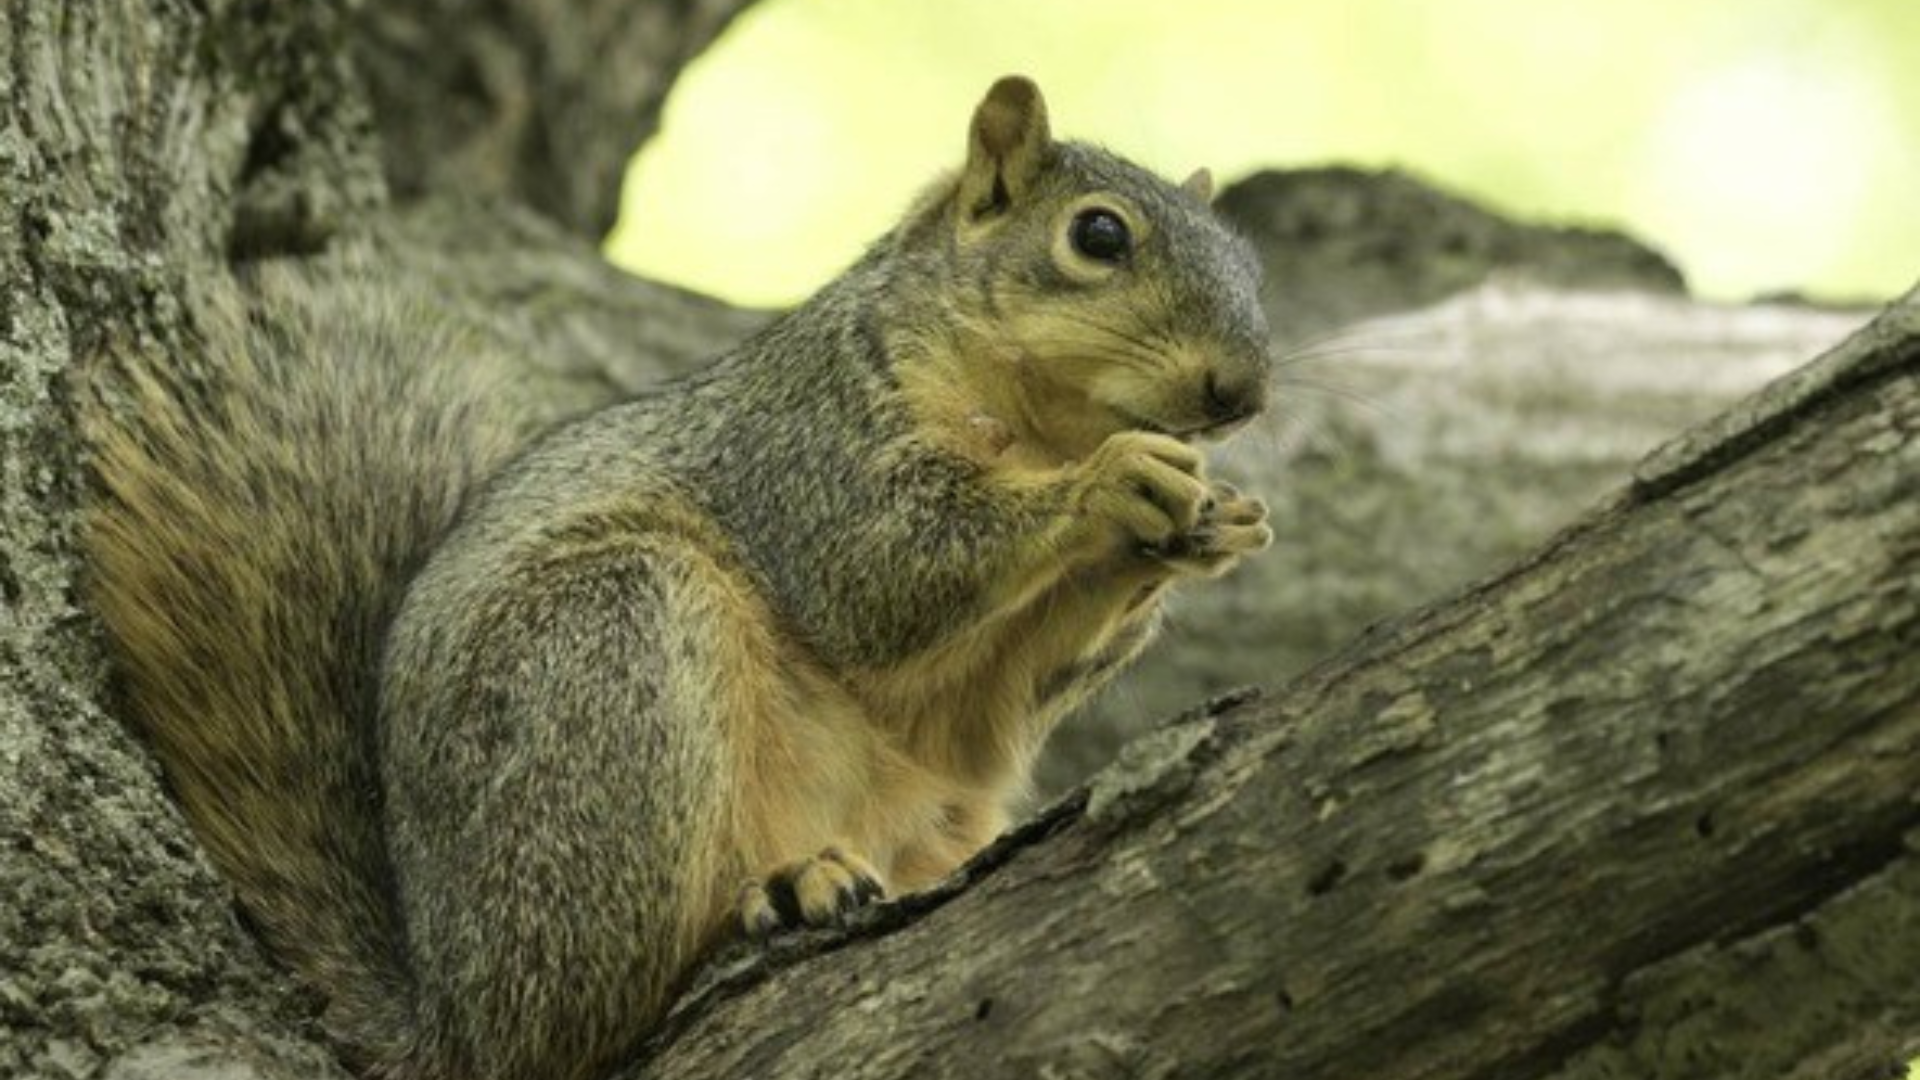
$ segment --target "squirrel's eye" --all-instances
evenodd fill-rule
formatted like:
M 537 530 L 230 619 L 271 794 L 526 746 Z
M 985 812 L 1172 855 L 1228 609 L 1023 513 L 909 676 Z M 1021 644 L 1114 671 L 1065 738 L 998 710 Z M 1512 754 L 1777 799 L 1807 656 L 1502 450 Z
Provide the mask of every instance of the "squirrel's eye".
M 1069 236 L 1075 250 L 1082 255 L 1101 262 L 1116 263 L 1123 261 L 1131 251 L 1131 232 L 1122 219 L 1110 210 L 1095 208 L 1083 211 L 1075 216 L 1070 226 Z

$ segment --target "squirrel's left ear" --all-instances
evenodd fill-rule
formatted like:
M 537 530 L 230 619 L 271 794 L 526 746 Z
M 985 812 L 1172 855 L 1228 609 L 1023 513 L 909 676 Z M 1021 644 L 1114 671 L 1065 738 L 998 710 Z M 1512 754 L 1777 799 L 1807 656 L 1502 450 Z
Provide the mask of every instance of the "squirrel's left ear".
M 1025 196 L 1038 176 L 1051 140 L 1045 102 L 1036 84 L 1023 76 L 1006 76 L 997 81 L 977 107 L 971 122 L 968 159 L 960 181 L 959 196 L 963 212 L 969 219 L 980 219 L 998 212 Z
M 1194 172 L 1182 183 L 1181 188 L 1198 199 L 1202 203 L 1211 204 L 1216 193 L 1213 177 L 1209 169 L 1202 167 Z

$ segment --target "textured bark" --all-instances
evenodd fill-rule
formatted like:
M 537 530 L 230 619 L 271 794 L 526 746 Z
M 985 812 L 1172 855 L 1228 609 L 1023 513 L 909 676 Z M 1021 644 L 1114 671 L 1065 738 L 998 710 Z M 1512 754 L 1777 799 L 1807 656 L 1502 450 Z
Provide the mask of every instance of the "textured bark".
M 690 998 L 641 1077 L 805 1076 L 1498 1077 L 1888 1076 L 1920 1040 L 1920 638 L 1920 292 L 1849 344 L 1649 458 L 1609 504 L 1506 573 L 1376 632 L 1287 688 L 1192 715 L 1129 747 L 1118 765 L 973 868 L 967 885 L 874 913 L 853 932 L 736 964 Z
M 0 1077 L 343 1076 L 308 1024 L 314 1003 L 260 954 L 161 788 L 151 760 L 114 718 L 94 626 L 79 602 L 75 521 L 82 476 L 71 406 L 77 380 L 106 357 L 192 357 L 195 296 L 233 260 L 305 257 L 372 231 L 400 273 L 427 273 L 465 259 L 497 260 L 512 269 L 467 264 L 445 287 L 449 305 L 527 358 L 535 393 L 554 417 L 582 408 L 585 365 L 671 370 L 737 334 L 757 317 L 614 274 L 580 238 L 507 202 L 428 201 L 405 213 L 390 210 L 371 104 L 351 54 L 399 25 L 445 26 L 453 5 L 270 3 L 253 0 L 16 0 L 0 5 Z M 525 87 L 495 80 L 460 132 L 528 156 L 521 172 L 437 176 L 455 189 L 544 199 L 580 226 L 612 205 L 617 169 L 656 109 L 677 57 L 689 56 L 739 4 L 669 5 L 624 4 L 634 17 L 606 37 L 602 59 L 628 64 L 602 95 L 572 96 L 588 58 L 562 48 L 540 19 L 579 33 L 582 4 L 525 8 L 505 36 L 497 18 L 469 10 L 470 44 L 489 32 L 539 56 L 524 63 Z M 420 61 L 408 90 L 403 46 L 385 38 L 384 101 L 456 102 L 441 69 Z M 561 166 L 554 144 L 590 163 L 597 203 L 570 206 L 540 171 Z M 446 157 L 474 160 L 457 140 L 430 143 L 403 132 L 409 148 L 387 156 L 423 173 Z M 487 108 L 527 108 L 534 119 L 486 121 Z M 439 57 L 445 42 L 419 36 L 412 46 Z M 599 29 L 621 5 L 599 4 Z M 549 128 L 603 122 L 593 133 Z M 393 123 L 426 121 L 397 107 Z M 378 9 L 378 27 L 351 22 Z
M 509 198 L 531 207 L 583 236 L 597 240 L 613 225 L 624 169 L 634 149 L 657 130 L 662 105 L 675 75 L 752 0 L 413 0 L 407 3 L 367 2 L 357 21 L 358 56 L 372 86 L 387 174 L 402 200 L 433 192 L 456 192 Z
M 392 261 L 392 274 L 426 285 L 449 311 L 521 363 L 529 381 L 516 389 L 548 417 L 557 419 L 611 403 L 697 368 L 765 322 L 768 314 L 734 308 L 711 298 L 625 274 L 604 261 L 595 246 L 515 204 L 453 196 L 420 200 L 375 222 L 372 235 Z
M 247 1075 L 338 1075 L 326 1054 L 298 1036 L 306 1002 L 261 957 L 159 786 L 149 759 L 104 710 L 104 668 L 89 617 L 78 607 L 74 512 L 80 488 L 68 379 L 89 357 L 117 349 L 169 355 L 189 348 L 180 289 L 244 236 L 303 244 L 382 196 L 340 55 L 339 23 L 320 5 L 286 5 L 270 20 L 244 4 L 148 5 L 130 0 L 0 5 L 0 528 L 0 1076 L 91 1077 L 108 1064 L 193 1060 L 246 1063 Z

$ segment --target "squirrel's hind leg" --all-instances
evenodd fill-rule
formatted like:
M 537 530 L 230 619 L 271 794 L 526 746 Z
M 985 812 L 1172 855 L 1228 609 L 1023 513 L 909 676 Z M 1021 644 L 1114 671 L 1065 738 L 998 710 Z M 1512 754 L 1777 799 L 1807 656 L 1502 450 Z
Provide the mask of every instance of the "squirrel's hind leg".
M 747 869 L 735 843 L 736 756 L 716 715 L 734 704 L 720 662 L 739 630 L 715 615 L 712 563 L 674 536 L 610 535 L 532 560 L 425 575 L 396 628 L 389 664 L 383 751 L 391 848 L 425 1025 L 446 1060 L 485 1076 L 582 1077 L 613 1063 L 663 1013 L 677 984 L 732 917 L 733 891 Z

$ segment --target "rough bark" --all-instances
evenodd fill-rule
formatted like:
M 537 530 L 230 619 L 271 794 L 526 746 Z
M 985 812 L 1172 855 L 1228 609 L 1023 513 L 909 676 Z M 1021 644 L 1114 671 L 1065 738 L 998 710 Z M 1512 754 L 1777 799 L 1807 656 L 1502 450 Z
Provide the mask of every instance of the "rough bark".
M 752 0 L 675 0 L 669 4 L 618 0 L 416 0 L 406 3 L 367 3 L 356 20 L 357 55 L 371 84 L 387 174 L 402 201 L 438 191 L 502 197 L 522 203 L 583 236 L 598 240 L 613 225 L 625 164 L 635 148 L 654 133 L 672 79 Z
M 307 1004 L 259 954 L 157 783 L 152 763 L 104 709 L 104 669 L 90 618 L 78 607 L 73 514 L 80 490 L 68 377 L 88 357 L 110 348 L 165 354 L 186 348 L 179 286 L 246 236 L 308 242 L 343 217 L 380 201 L 380 184 L 339 56 L 339 21 L 320 5 L 285 5 L 269 20 L 242 3 L 149 6 L 129 0 L 66 3 L 12 2 L 0 8 L 0 558 L 0 1076 L 88 1077 L 117 1061 L 130 1069 L 183 1056 L 248 1064 L 254 1074 L 335 1075 L 328 1056 L 298 1033 Z
M 962 886 L 874 913 L 854 931 L 739 962 L 690 998 L 640 1077 L 740 1076 L 1495 1077 L 1889 1076 L 1920 1041 L 1920 695 L 1920 292 L 1842 348 L 1651 456 L 1610 503 L 1504 574 L 1377 631 L 1288 687 L 1193 714 L 1129 747 L 1115 768 L 982 860 Z
M 484 257 L 514 267 L 498 275 L 471 263 L 446 286 L 450 303 L 524 355 L 544 407 L 555 417 L 583 408 L 582 387 L 628 363 L 670 371 L 756 318 L 612 273 L 582 239 L 506 200 L 543 198 L 580 227 L 612 204 L 616 168 L 653 114 L 675 64 L 741 4 L 624 5 L 632 16 L 600 56 L 629 65 L 586 100 L 564 100 L 589 58 L 548 43 L 580 30 L 580 5 L 523 6 L 503 36 L 500 10 L 467 12 L 474 41 L 488 32 L 539 59 L 505 63 L 529 84 L 505 89 L 496 77 L 458 130 L 527 155 L 521 173 L 456 178 L 443 159 L 471 160 L 460 140 L 428 143 L 401 129 L 389 166 L 433 173 L 463 196 L 391 211 L 372 105 L 351 54 L 398 25 L 441 26 L 458 14 L 448 5 L 381 3 L 378 27 L 352 21 L 377 7 L 225 0 L 184 5 L 161 0 L 17 0 L 0 6 L 0 1076 L 342 1076 L 307 1024 L 314 1004 L 260 954 L 161 788 L 151 760 L 114 720 L 94 625 L 79 603 L 74 520 L 82 479 L 71 405 L 76 379 L 104 355 L 191 356 L 196 282 L 226 272 L 229 260 L 302 257 L 371 230 L 403 273 Z M 560 167 L 547 141 L 575 150 L 596 170 L 598 204 L 569 205 L 540 180 L 540 169 Z M 414 101 L 456 100 L 443 70 L 383 36 L 393 70 L 415 72 Z M 516 96 L 541 102 L 535 121 L 487 120 Z M 602 128 L 549 135 L 557 117 Z M 442 41 L 417 36 L 411 45 L 439 57 Z M 396 108 L 392 123 L 426 121 Z M 389 106 L 405 88 L 382 83 Z M 601 24 L 621 5 L 599 4 Z M 476 203 L 473 189 L 505 193 Z M 621 338 L 636 352 L 615 360 Z
M 445 309 L 520 363 L 529 381 L 517 390 L 550 417 L 558 418 L 605 405 L 695 369 L 766 322 L 768 313 L 737 309 L 708 297 L 622 273 L 600 257 L 596 246 L 516 204 L 456 195 L 427 198 L 386 214 L 373 224 L 372 237 L 392 260 L 392 273 L 427 284 Z

